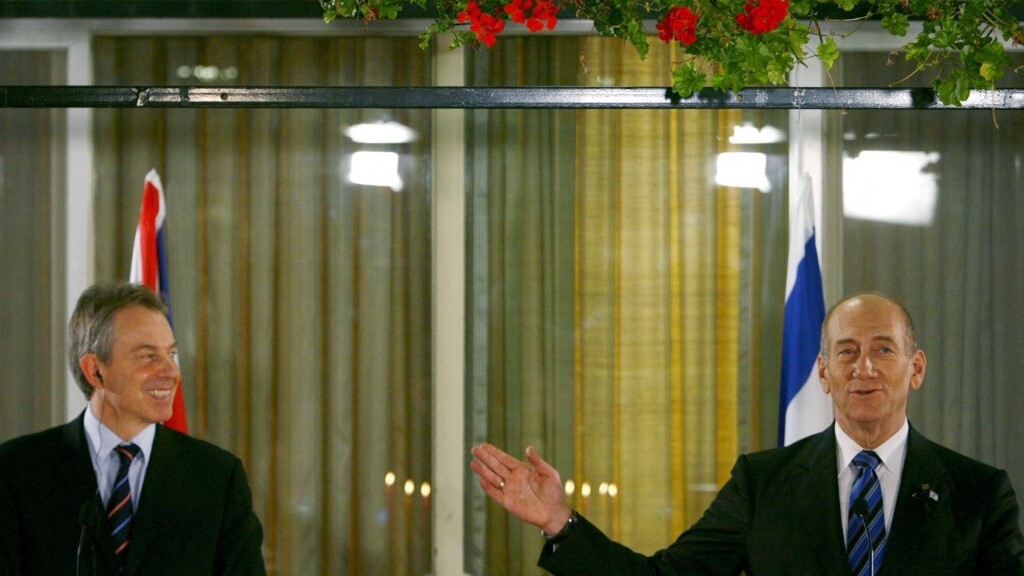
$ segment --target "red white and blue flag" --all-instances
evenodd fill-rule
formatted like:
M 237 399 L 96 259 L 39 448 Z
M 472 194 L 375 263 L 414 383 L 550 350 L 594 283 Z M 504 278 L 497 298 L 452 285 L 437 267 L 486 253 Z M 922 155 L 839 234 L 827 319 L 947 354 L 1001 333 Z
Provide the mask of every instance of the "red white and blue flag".
M 135 237 L 129 278 L 130 282 L 145 285 L 160 295 L 168 310 L 168 319 L 173 331 L 173 322 L 170 310 L 169 289 L 164 230 L 164 224 L 166 216 L 166 205 L 160 177 L 154 168 L 146 175 L 138 223 Z M 188 434 L 188 429 L 182 384 L 179 381 L 174 400 L 172 417 L 163 424 L 171 428 Z
M 788 445 L 802 438 L 821 431 L 833 421 L 832 400 L 821 390 L 816 368 L 816 361 L 820 345 L 820 334 L 826 311 L 825 306 L 822 280 L 815 237 L 813 199 L 810 178 L 805 176 L 800 183 L 798 195 L 790 201 L 790 233 L 783 335 L 779 430 L 778 445 Z

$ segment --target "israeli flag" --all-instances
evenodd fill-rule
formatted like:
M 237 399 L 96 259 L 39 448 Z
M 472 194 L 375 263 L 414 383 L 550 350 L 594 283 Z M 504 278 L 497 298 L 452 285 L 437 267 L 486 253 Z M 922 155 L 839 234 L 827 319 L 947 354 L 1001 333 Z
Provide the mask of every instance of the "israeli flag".
M 820 333 L 825 314 L 823 288 L 815 237 L 812 187 L 809 176 L 804 175 L 801 180 L 798 195 L 790 201 L 790 233 L 783 335 L 779 425 L 779 445 L 788 445 L 802 438 L 821 431 L 832 422 L 833 416 L 831 398 L 821 390 L 817 374 L 816 359 L 819 351 Z

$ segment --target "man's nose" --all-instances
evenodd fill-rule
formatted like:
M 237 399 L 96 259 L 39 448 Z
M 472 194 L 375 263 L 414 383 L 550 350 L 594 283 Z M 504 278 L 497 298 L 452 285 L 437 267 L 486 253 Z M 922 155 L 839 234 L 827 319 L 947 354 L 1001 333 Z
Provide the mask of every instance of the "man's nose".
M 171 378 L 176 380 L 180 379 L 180 369 L 177 361 L 175 357 L 169 354 L 163 356 L 160 368 L 160 374 L 164 377 Z
M 874 367 L 869 354 L 861 354 L 860 356 L 854 364 L 855 373 L 860 376 L 872 376 L 875 374 Z

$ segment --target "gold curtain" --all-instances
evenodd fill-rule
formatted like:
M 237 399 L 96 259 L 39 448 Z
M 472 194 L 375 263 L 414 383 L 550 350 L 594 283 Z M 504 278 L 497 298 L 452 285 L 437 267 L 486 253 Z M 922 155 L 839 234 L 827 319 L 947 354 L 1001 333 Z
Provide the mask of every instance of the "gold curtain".
M 725 480 L 738 453 L 738 357 L 743 344 L 738 329 L 741 277 L 752 263 L 741 258 L 742 202 L 754 192 L 715 186 L 712 168 L 718 153 L 727 149 L 729 132 L 742 118 L 738 111 L 582 111 L 578 129 L 576 264 L 577 308 L 575 505 L 616 539 L 648 554 L 666 545 L 700 516 L 715 491 Z M 676 53 L 656 46 L 645 62 L 616 43 L 584 42 L 583 54 L 594 80 L 631 86 L 658 85 Z
M 471 288 L 470 318 L 487 316 L 474 340 L 489 354 L 470 359 L 471 442 L 492 441 L 518 454 L 531 443 L 561 471 L 574 506 L 614 538 L 647 554 L 668 544 L 703 512 L 740 452 L 761 447 L 761 299 L 778 294 L 777 312 L 781 312 L 783 282 L 762 277 L 764 255 L 784 248 L 784 236 L 768 234 L 766 219 L 785 205 L 784 173 L 775 174 L 774 197 L 753 190 L 718 187 L 713 177 L 717 153 L 728 150 L 732 127 L 754 116 L 737 111 L 585 110 L 581 111 L 503 111 L 474 113 L 474 144 L 488 146 L 469 163 L 474 174 L 472 228 L 491 231 L 473 236 L 472 274 L 487 297 Z M 496 46 L 469 59 L 474 84 L 662 86 L 669 65 L 681 56 L 657 44 L 644 63 L 621 41 L 588 37 L 543 40 L 503 38 Z M 535 565 L 541 544 L 536 532 L 485 501 L 475 485 L 470 488 L 471 569 L 480 574 L 540 574 Z M 549 355 L 529 353 L 536 349 L 553 351 Z M 500 204 L 500 211 L 481 206 Z
M 430 274 L 429 142 L 429 111 L 263 109 L 202 111 L 96 110 L 97 279 L 126 278 L 144 175 L 153 166 L 161 173 L 166 195 L 171 306 L 182 358 L 184 387 L 192 434 L 234 451 L 244 460 L 265 532 L 265 555 L 271 575 L 423 574 L 431 567 L 430 501 L 425 495 L 431 473 Z M 429 77 L 428 56 L 413 39 L 261 38 L 110 38 L 97 38 L 94 49 L 97 85 L 197 84 L 191 72 L 216 73 L 217 85 L 424 85 Z M 410 144 L 366 148 L 399 152 L 402 189 L 351 184 L 346 177 L 354 152 L 364 148 L 345 137 L 341 130 L 360 121 L 395 120 L 416 129 L 419 138 Z

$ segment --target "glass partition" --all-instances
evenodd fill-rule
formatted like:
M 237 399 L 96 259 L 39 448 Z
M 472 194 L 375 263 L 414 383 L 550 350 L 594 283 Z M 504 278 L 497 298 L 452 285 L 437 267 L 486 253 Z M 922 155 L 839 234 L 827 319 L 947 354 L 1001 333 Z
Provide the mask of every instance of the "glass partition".
M 470 188 L 469 289 L 468 414 L 472 442 L 489 441 L 520 455 L 531 444 L 561 471 L 572 505 L 612 537 L 648 554 L 666 545 L 699 517 L 727 476 L 739 453 L 774 445 L 781 312 L 784 298 L 788 191 L 788 113 L 723 110 L 497 110 L 471 112 L 468 133 Z M 591 38 L 504 39 L 489 51 L 470 53 L 467 78 L 472 85 L 656 86 L 676 53 L 656 45 L 645 63 L 616 40 Z M 487 501 L 474 482 L 468 482 L 467 567 L 472 574 L 542 574 L 535 566 L 542 543 L 536 531 Z
M 903 300 L 914 316 L 920 345 L 929 359 L 923 388 L 910 397 L 910 423 L 938 442 L 1008 471 L 1019 494 L 1024 487 L 1024 467 L 1017 439 L 1024 437 L 1024 398 L 1017 390 L 1024 361 L 1015 349 L 1024 336 L 1024 287 L 1019 279 L 1024 266 L 1024 187 L 1024 113 L 1010 110 L 930 112 L 925 111 L 848 111 L 842 118 L 843 245 L 842 264 L 845 291 L 882 290 Z M 928 78 L 914 74 L 897 58 L 884 53 L 868 52 L 844 56 L 842 81 L 848 85 L 904 82 L 913 86 L 927 85 Z M 1006 88 L 1024 88 L 1021 78 L 1008 76 L 1000 84 Z M 1012 54 L 1018 66 L 1024 62 L 1020 52 Z
M 167 196 L 171 299 L 192 433 L 238 453 L 245 463 L 266 535 L 265 554 L 271 574 L 430 574 L 438 534 L 432 533 L 433 430 L 438 426 L 463 426 L 467 445 L 487 440 L 518 454 L 532 444 L 561 471 L 571 503 L 611 537 L 648 554 L 666 545 L 702 514 L 740 454 L 775 445 L 788 220 L 790 125 L 787 110 L 467 110 L 465 135 L 466 205 L 466 414 L 434 414 L 432 309 L 433 123 L 430 110 L 304 109 L 211 110 L 94 109 L 95 279 L 126 278 L 145 173 L 157 168 Z M 1022 363 L 1010 350 L 1024 324 L 1014 313 L 1022 292 L 1015 275 L 1024 263 L 1019 247 L 1022 115 L 1015 111 L 830 111 L 841 127 L 842 147 L 829 151 L 843 171 L 842 263 L 843 290 L 881 289 L 905 300 L 918 320 L 919 339 L 931 359 L 925 389 L 912 397 L 911 422 L 937 440 L 1009 470 L 1020 491 L 1024 475 L 1012 441 L 1024 433 L 1013 377 Z M 44 289 L 59 285 L 63 180 L 63 111 L 1 111 L 0 279 L 6 291 L 3 317 L 20 339 L 0 341 L 0 440 L 52 424 L 62 399 L 25 384 L 52 381 L 53 342 L 63 341 L 63 311 L 54 314 Z M 415 39 L 235 35 L 97 35 L 92 44 L 96 85 L 335 86 L 428 86 L 434 59 Z M 683 56 L 656 42 L 645 63 L 623 42 L 589 36 L 505 38 L 487 51 L 466 51 L 467 86 L 664 86 L 668 67 Z M 538 533 L 487 501 L 466 469 L 464 567 L 468 574 L 534 575 L 542 542 Z M 903 76 L 877 53 L 843 55 L 842 84 L 875 87 Z M 49 53 L 0 54 L 0 67 L 19 83 L 44 83 L 62 67 Z
M 0 109 L 0 295 L 0 315 L 4 328 L 0 335 L 0 440 L 45 428 L 62 419 L 66 365 L 64 359 L 63 300 L 63 224 L 66 166 L 64 154 L 66 123 L 64 110 L 28 110 Z M 63 84 L 66 73 L 66 56 L 61 50 L 0 50 L 0 78 L 10 85 L 42 85 Z
M 168 206 L 166 233 L 170 264 L 170 291 L 192 433 L 236 452 L 245 462 L 265 531 L 265 558 L 273 575 L 426 574 L 431 568 L 430 482 L 431 478 L 431 216 L 429 154 L 432 129 L 429 110 L 127 110 L 96 110 L 96 224 L 97 279 L 126 278 L 143 180 L 152 167 L 161 174 Z M 100 37 L 94 45 L 96 84 L 339 85 L 425 85 L 431 64 L 414 39 Z

